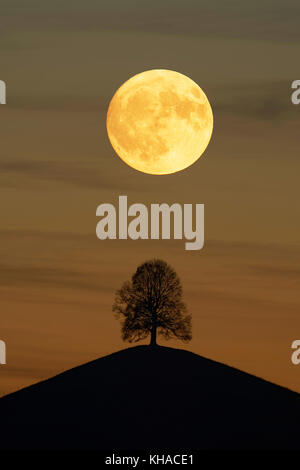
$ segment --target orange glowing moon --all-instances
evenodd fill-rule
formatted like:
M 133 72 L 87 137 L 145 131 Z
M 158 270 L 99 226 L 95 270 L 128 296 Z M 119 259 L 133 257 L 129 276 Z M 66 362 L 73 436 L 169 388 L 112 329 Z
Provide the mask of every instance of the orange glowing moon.
M 106 122 L 108 135 L 112 146 L 121 159 L 133 168 L 142 172 L 157 175 L 169 174 L 183 170 L 198 160 L 205 150 L 211 138 L 213 127 L 213 113 L 209 102 L 203 90 L 192 80 L 183 74 L 169 70 L 150 70 L 138 74 L 126 81 L 115 93 L 109 105 Z

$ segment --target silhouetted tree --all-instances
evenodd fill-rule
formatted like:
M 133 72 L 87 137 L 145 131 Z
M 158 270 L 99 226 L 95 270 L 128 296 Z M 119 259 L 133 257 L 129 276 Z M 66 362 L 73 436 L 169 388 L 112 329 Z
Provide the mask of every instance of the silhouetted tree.
M 117 290 L 113 309 L 122 320 L 122 339 L 131 342 L 135 342 L 144 339 L 149 335 L 151 336 L 150 345 L 156 345 L 156 339 L 157 333 L 161 335 L 167 339 L 175 337 L 183 341 L 189 341 L 191 338 L 191 316 L 187 314 L 186 307 L 182 300 L 182 288 L 179 278 L 174 270 L 164 260 L 154 259 L 141 264 L 137 269 L 131 280 L 124 283 L 120 290 Z

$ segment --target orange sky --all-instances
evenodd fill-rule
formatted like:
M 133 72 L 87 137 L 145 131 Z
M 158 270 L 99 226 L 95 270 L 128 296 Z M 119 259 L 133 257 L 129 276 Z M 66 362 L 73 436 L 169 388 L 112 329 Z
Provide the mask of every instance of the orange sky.
M 290 103 L 291 81 L 298 78 L 297 56 L 300 30 L 292 2 L 275 2 L 270 13 L 266 1 L 260 2 L 260 13 L 248 5 L 245 11 L 231 1 L 226 11 L 220 2 L 177 2 L 144 6 L 132 0 L 124 7 L 122 2 L 105 2 L 101 7 L 92 1 L 75 2 L 54 3 L 46 7 L 30 0 L 25 13 L 19 0 L 14 8 L 4 1 L 3 11 L 6 21 L 0 47 L 1 65 L 0 78 L 7 83 L 7 106 L 0 106 L 0 178 L 1 202 L 0 287 L 1 291 L 0 338 L 7 342 L 7 365 L 0 367 L 0 394 L 7 393 L 68 368 L 125 347 L 120 338 L 120 328 L 111 311 L 115 291 L 134 271 L 138 264 L 151 257 L 162 257 L 175 268 L 182 280 L 185 298 L 193 318 L 193 341 L 187 346 L 174 341 L 167 344 L 185 348 L 300 391 L 300 368 L 291 364 L 291 342 L 300 336 L 298 281 L 300 270 L 298 183 L 300 164 L 297 157 L 300 108 Z M 215 125 L 212 140 L 204 155 L 195 165 L 175 175 L 153 176 L 139 173 L 126 166 L 114 153 L 106 137 L 105 122 L 107 106 L 115 90 L 132 75 L 151 68 L 169 68 L 189 76 L 202 87 L 212 104 Z M 127 194 L 129 202 L 205 203 L 205 248 L 198 252 L 184 251 L 184 241 L 100 241 L 95 237 L 96 207 L 103 202 L 117 203 L 119 194 Z

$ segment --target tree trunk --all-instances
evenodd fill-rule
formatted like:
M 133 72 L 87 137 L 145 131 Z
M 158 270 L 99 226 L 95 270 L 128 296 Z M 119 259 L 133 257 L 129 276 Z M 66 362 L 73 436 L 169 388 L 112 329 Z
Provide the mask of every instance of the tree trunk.
M 152 320 L 151 335 L 150 346 L 156 346 L 156 334 L 157 330 L 156 317 L 156 313 L 153 313 L 152 316 Z

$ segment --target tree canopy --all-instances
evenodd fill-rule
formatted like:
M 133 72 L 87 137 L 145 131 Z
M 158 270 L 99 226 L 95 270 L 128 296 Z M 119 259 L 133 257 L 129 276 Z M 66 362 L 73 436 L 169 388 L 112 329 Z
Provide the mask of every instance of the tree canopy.
M 131 342 L 135 342 L 145 339 L 149 334 L 151 338 L 150 344 L 155 346 L 157 334 L 162 336 L 166 339 L 177 338 L 183 341 L 189 341 L 191 338 L 191 317 L 187 312 L 186 306 L 182 299 L 182 288 L 180 280 L 174 269 L 164 261 L 159 259 L 153 259 L 144 263 L 139 266 L 130 281 L 125 282 L 122 286 L 116 293 L 113 310 L 121 320 L 122 324 L 122 339 Z

